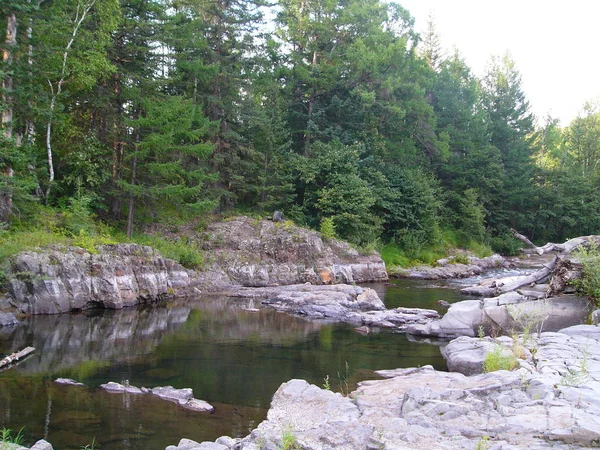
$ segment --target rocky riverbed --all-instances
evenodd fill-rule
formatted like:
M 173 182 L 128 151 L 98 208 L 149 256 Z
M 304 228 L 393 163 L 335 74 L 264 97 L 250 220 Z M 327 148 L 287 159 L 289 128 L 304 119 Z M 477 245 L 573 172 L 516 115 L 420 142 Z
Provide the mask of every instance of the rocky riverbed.
M 166 450 L 233 449 L 278 449 L 293 440 L 299 448 L 306 450 L 343 449 L 497 449 L 570 449 L 582 447 L 597 448 L 600 442 L 600 327 L 589 326 L 564 330 L 560 333 L 546 332 L 537 337 L 531 336 L 527 345 L 536 352 L 529 352 L 527 358 L 519 361 L 519 368 L 513 372 L 504 370 L 469 376 L 456 372 L 439 372 L 430 367 L 384 371 L 377 372 L 386 379 L 361 382 L 357 390 L 345 396 L 309 384 L 302 380 L 292 380 L 283 384 L 275 394 L 267 418 L 247 437 L 235 440 L 222 438 L 213 443 L 197 443 L 187 440 Z M 450 343 L 445 353 L 455 368 L 478 366 L 480 372 L 487 350 L 485 345 L 499 345 L 491 341 L 464 337 Z M 458 360 L 466 353 L 470 355 L 467 362 Z

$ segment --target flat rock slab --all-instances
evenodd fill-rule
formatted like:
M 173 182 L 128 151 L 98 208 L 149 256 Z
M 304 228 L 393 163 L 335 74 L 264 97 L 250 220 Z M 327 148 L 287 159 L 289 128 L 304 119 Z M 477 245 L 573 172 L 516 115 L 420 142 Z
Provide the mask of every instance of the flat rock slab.
M 59 384 L 75 386 L 85 386 L 84 383 L 79 382 L 75 380 L 68 378 L 58 378 L 53 381 L 58 384 Z
M 384 304 L 373 289 L 343 284 L 333 285 L 314 285 L 307 283 L 298 285 L 252 288 L 240 287 L 228 293 L 230 296 L 255 300 L 281 311 L 315 320 L 323 320 L 388 328 L 402 327 L 412 323 L 425 323 L 440 316 L 433 310 L 414 308 L 399 308 L 386 310 Z
M 151 394 L 168 401 L 174 402 L 186 409 L 199 412 L 210 412 L 214 411 L 214 407 L 207 402 L 193 397 L 193 390 L 189 388 L 178 389 L 171 386 L 157 387 L 150 389 L 143 387 L 128 386 L 114 382 L 110 382 L 99 386 L 108 392 L 113 393 L 146 394 Z

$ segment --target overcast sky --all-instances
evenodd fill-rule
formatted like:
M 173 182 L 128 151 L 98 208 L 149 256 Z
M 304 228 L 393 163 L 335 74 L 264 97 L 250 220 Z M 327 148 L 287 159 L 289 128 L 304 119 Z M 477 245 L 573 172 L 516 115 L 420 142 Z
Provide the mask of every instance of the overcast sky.
M 535 115 L 542 118 L 549 113 L 560 120 L 564 127 L 575 117 L 586 101 L 600 99 L 600 0 L 590 0 L 396 0 L 415 17 L 417 31 L 423 33 L 426 29 L 428 17 L 432 15 L 443 46 L 449 50 L 457 48 L 476 75 L 481 76 L 491 55 L 502 55 L 508 50 L 522 76 L 523 87 Z

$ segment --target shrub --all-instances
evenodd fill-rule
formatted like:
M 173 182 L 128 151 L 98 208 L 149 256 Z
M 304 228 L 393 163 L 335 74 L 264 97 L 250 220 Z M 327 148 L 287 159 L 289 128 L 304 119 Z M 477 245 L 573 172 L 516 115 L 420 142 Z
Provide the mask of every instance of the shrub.
M 511 351 L 509 355 L 501 344 L 496 344 L 491 352 L 486 355 L 483 365 L 483 371 L 486 373 L 501 370 L 512 370 L 516 368 L 518 364 L 516 356 Z
M 323 217 L 321 221 L 320 227 L 320 231 L 323 237 L 327 239 L 335 239 L 336 235 L 336 230 L 334 221 L 332 217 Z
M 586 247 L 581 246 L 575 251 L 574 255 L 581 263 L 583 267 L 582 276 L 581 280 L 577 283 L 577 287 L 585 294 L 593 298 L 598 302 L 600 301 L 600 250 L 597 243 L 592 243 Z

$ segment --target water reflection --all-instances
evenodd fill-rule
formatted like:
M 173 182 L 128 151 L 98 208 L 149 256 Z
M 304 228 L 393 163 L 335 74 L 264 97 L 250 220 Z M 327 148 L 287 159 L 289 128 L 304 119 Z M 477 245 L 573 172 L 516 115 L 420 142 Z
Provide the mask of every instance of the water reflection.
M 84 314 L 32 317 L 5 338 L 0 337 L 0 351 L 7 353 L 32 344 L 37 350 L 34 356 L 13 369 L 0 373 L 0 427 L 22 428 L 32 441 L 44 437 L 61 449 L 78 449 L 91 443 L 93 437 L 103 450 L 140 449 L 162 449 L 184 437 L 196 440 L 213 440 L 221 435 L 244 436 L 264 419 L 271 397 L 280 384 L 293 378 L 302 378 L 321 386 L 327 375 L 334 390 L 347 378 L 350 385 L 373 376 L 372 370 L 431 364 L 442 369 L 446 367 L 437 347 L 409 342 L 404 335 L 387 332 L 360 335 L 349 326 L 312 322 L 267 310 L 251 312 L 238 300 L 219 298 L 202 298 L 180 303 L 116 311 L 100 311 Z M 216 409 L 214 414 L 195 413 L 149 395 L 142 396 L 109 394 L 97 388 L 103 382 L 126 380 L 132 385 L 151 387 L 162 385 L 193 388 L 195 397 L 209 401 Z M 58 377 L 69 377 L 84 382 L 86 387 L 59 386 L 51 381 Z

